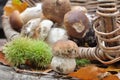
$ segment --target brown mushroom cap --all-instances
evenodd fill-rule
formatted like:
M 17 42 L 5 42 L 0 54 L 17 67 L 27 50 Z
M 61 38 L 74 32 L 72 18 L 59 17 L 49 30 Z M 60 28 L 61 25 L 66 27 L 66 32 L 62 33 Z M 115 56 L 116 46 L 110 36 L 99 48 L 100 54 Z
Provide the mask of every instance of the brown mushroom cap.
M 64 24 L 68 33 L 69 36 L 76 38 L 79 38 L 77 39 L 84 37 L 86 32 L 88 31 L 90 23 L 89 24 L 89 19 L 88 18 L 83 11 L 82 12 L 79 8 L 75 8 L 75 9 L 70 11 L 65 14 L 64 19 Z
M 81 6 L 72 6 L 71 10 L 78 10 L 78 9 L 84 12 L 85 13 L 87 13 L 87 9 L 85 7 Z
M 59 23 L 57 24 L 61 24 L 63 21 L 65 13 L 71 10 L 71 8 L 70 1 L 68 0 L 44 0 L 43 3 L 42 8 L 44 16 L 49 19 L 53 21 Z
M 10 16 L 10 21 L 11 27 L 17 31 L 20 31 L 22 27 L 23 23 L 22 18 L 21 20 L 19 11 L 15 10 Z
M 78 54 L 79 50 L 77 44 L 74 42 L 70 40 L 60 40 L 58 41 L 54 44 L 52 48 L 53 54 L 53 56 L 57 56 L 67 58 L 74 58 L 78 56 Z

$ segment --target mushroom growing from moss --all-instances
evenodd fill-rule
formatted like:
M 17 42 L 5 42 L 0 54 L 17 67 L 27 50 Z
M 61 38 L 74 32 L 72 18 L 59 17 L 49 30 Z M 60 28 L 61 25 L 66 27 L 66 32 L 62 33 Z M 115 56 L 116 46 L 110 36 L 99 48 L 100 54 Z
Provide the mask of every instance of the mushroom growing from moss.
M 70 40 L 60 40 L 58 41 L 53 45 L 52 50 L 53 54 L 53 58 L 51 64 L 51 68 L 57 72 L 60 73 L 65 74 L 69 74 L 67 73 L 73 72 L 76 66 L 75 56 L 76 58 L 78 55 L 78 50 L 79 52 L 77 44 L 74 42 Z
M 70 1 L 68 0 L 44 0 L 43 3 L 42 8 L 44 16 L 49 19 L 53 21 L 59 23 L 57 24 L 61 24 L 63 21 L 64 16 L 66 12 L 70 11 L 71 9 Z
M 68 33 L 69 36 L 75 38 L 79 39 L 84 37 L 85 35 L 88 31 L 90 25 L 88 17 L 85 15 L 85 13 L 78 8 L 75 8 L 65 14 L 64 19 L 64 24 Z

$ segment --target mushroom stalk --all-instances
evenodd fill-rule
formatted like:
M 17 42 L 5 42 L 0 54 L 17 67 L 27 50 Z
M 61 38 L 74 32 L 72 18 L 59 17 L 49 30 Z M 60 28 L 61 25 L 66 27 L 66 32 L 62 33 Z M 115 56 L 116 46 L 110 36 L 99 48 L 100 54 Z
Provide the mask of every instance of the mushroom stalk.
M 22 19 L 24 24 L 28 22 L 28 21 L 32 19 L 39 18 L 40 16 L 41 14 L 42 16 L 42 10 L 41 6 L 42 8 L 42 3 L 37 4 L 36 6 L 28 8 L 23 12 L 20 14 L 20 18 Z
M 43 15 L 42 14 L 41 5 L 43 4 L 40 3 L 38 4 L 34 7 L 28 8 L 24 11 L 21 13 L 18 11 L 17 10 L 13 11 L 14 12 L 10 15 L 9 19 L 10 17 L 10 23 L 12 28 L 15 29 L 15 30 L 20 32 L 23 25 L 27 23 L 28 21 L 32 19 L 38 18 Z M 32 15 L 31 13 L 32 11 Z
M 2 24 L 4 32 L 8 41 L 10 41 L 20 36 L 20 33 L 19 33 L 13 29 L 12 29 L 10 24 L 9 21 L 9 17 L 4 15 L 2 17 Z

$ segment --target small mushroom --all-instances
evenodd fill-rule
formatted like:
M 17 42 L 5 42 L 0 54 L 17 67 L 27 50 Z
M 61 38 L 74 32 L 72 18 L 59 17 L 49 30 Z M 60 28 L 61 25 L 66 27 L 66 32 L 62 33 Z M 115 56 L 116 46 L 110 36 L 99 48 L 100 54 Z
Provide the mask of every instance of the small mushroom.
M 23 25 L 23 21 L 20 17 L 19 15 L 20 15 L 19 11 L 15 10 L 10 16 L 9 18 L 10 20 L 11 27 L 17 31 L 21 32 L 20 31 Z
M 74 42 L 70 40 L 60 40 L 58 41 L 54 44 L 52 48 L 53 54 L 53 58 L 51 62 L 51 68 L 57 72 L 59 73 L 66 74 L 67 74 L 74 71 L 76 66 L 75 56 L 76 58 L 78 55 L 78 50 L 79 52 L 77 44 Z
M 12 28 L 18 31 L 20 31 L 23 25 L 27 23 L 28 21 L 32 19 L 39 18 L 42 13 L 41 6 L 43 4 L 39 3 L 41 4 L 38 4 L 34 7 L 28 8 L 24 11 L 22 13 L 18 13 L 20 12 L 16 10 L 14 11 L 13 11 L 12 15 L 11 13 L 9 20 L 10 18 L 10 23 Z
M 64 19 L 64 24 L 68 33 L 69 36 L 75 38 L 79 39 L 84 37 L 85 35 L 88 31 L 90 24 L 88 17 L 85 15 L 85 13 L 78 8 L 74 8 L 76 9 L 73 9 L 65 14 Z
M 44 0 L 43 3 L 42 8 L 44 16 L 49 19 L 59 24 L 61 24 L 63 21 L 65 13 L 71 10 L 71 8 L 70 1 L 68 0 Z
M 74 58 L 78 56 L 78 50 L 79 52 L 77 44 L 74 42 L 70 40 L 59 40 L 53 45 L 52 49 L 54 57 L 55 56 L 63 57 L 68 58 Z

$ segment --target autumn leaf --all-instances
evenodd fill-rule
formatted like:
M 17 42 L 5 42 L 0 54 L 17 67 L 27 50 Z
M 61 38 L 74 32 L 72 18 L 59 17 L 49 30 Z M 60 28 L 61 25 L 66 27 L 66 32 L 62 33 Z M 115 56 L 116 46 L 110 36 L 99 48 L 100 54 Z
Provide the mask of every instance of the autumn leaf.
M 5 56 L 1 51 L 0 53 L 0 63 L 4 64 L 5 65 L 10 65 L 5 58 Z
M 20 13 L 24 11 L 28 6 L 28 3 L 27 2 L 23 2 L 23 3 L 19 0 L 12 0 L 12 1 L 11 5 L 7 5 L 4 7 L 5 15 L 9 16 L 14 10 L 18 10 Z
M 111 75 L 106 77 L 102 80 L 120 80 L 116 75 Z
M 117 73 L 120 72 L 120 68 L 116 67 L 118 66 L 111 65 L 109 66 L 107 67 L 109 68 L 105 68 L 105 70 L 112 73 L 112 72 L 116 73 L 115 72 Z
M 23 3 L 19 0 L 12 0 L 12 4 L 22 5 L 21 4 Z
M 79 69 L 78 71 L 71 73 L 68 76 L 75 77 L 75 78 L 82 79 L 82 80 L 100 80 L 102 78 L 102 76 L 107 76 L 108 74 L 106 74 L 105 70 L 103 68 L 99 68 L 95 66 L 87 66 Z M 106 74 L 106 75 L 105 74 Z

